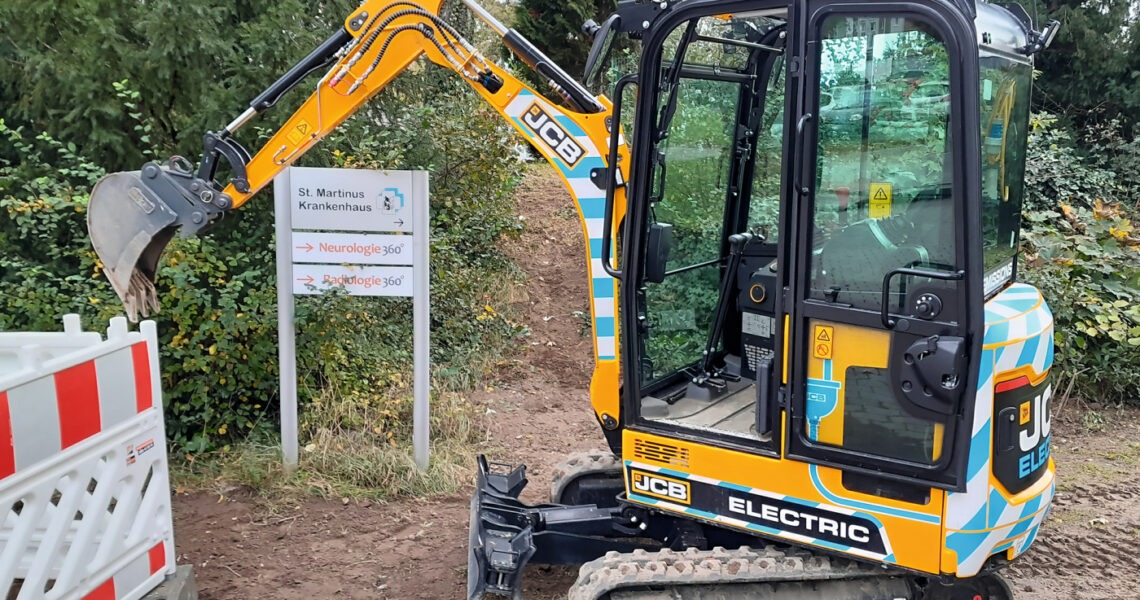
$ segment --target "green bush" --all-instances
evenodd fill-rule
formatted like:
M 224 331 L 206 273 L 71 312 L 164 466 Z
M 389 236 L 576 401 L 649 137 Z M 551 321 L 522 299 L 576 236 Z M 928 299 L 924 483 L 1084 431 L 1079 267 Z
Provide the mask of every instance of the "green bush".
M 220 128 L 238 114 L 258 93 L 342 25 L 343 17 L 360 4 L 351 0 L 327 0 L 317 3 L 301 0 L 145 0 L 74 0 L 60 4 L 20 1 L 0 1 L 0 21 L 5 24 L 0 46 L 0 112 L 12 127 L 32 127 L 69 142 L 110 170 L 138 168 L 140 155 L 157 144 L 166 156 L 175 153 L 192 156 L 200 151 L 203 132 Z M 140 96 L 133 109 L 125 111 L 113 83 L 128 77 Z M 152 127 L 146 139 L 131 127 L 135 120 L 128 112 L 140 114 Z M 16 160 L 7 147 L 0 144 L 0 158 Z M 285 105 L 269 119 L 284 118 L 291 110 Z
M 1025 177 L 1026 185 L 1025 209 L 1029 211 L 1059 210 L 1059 203 L 1075 204 L 1089 208 L 1096 198 L 1115 199 L 1124 188 L 1117 183 L 1117 173 L 1102 166 L 1094 165 L 1079 148 L 1077 142 L 1068 130 L 1059 125 L 1056 116 L 1046 113 L 1032 115 Z
M 368 110 L 356 124 L 344 127 L 326 148 L 307 157 L 309 164 L 430 170 L 432 199 L 433 353 L 437 386 L 459 388 L 470 385 L 522 330 L 501 313 L 515 271 L 497 247 L 502 237 L 519 229 L 509 194 L 522 173 L 519 163 L 502 160 L 498 149 L 514 141 L 510 129 L 471 93 L 437 70 L 394 83 L 385 100 Z M 158 275 L 160 342 L 169 436 L 176 447 L 193 455 L 237 440 L 275 431 L 278 382 L 272 201 L 261 196 L 202 238 L 173 241 Z M 57 330 L 61 314 L 79 312 L 88 328 L 102 329 L 108 318 L 120 312 L 118 301 L 102 274 L 86 233 L 85 214 L 89 187 L 104 172 L 73 147 L 41 134 L 34 137 L 0 123 L 0 136 L 15 147 L 19 160 L 0 164 L 0 329 Z M 366 424 L 369 431 L 407 433 L 408 407 L 392 396 L 408 384 L 411 361 L 411 302 L 405 299 L 359 298 L 331 294 L 297 299 L 298 358 L 303 403 L 333 393 L 345 401 L 359 403 L 381 421 Z M 136 97 L 124 85 L 118 95 L 129 112 Z M 150 123 L 140 122 L 138 130 L 144 136 Z
M 1132 403 L 1140 399 L 1140 237 L 1122 200 L 1137 191 L 1119 180 L 1098 158 L 1083 158 L 1069 136 L 1055 127 L 1055 120 L 1046 114 L 1033 117 L 1027 172 L 1028 199 L 1023 228 L 1024 247 L 1022 277 L 1042 290 L 1054 312 L 1057 367 L 1075 393 L 1089 400 Z M 1114 143 L 1112 151 L 1127 152 Z
M 0 138 L 25 158 L 19 165 L 0 165 L 0 329 L 59 330 L 61 314 L 72 312 L 81 313 L 87 328 L 106 328 L 106 319 L 116 312 L 113 293 L 99 272 L 96 256 L 87 239 L 84 218 L 87 202 L 86 189 L 103 173 L 99 167 L 77 155 L 75 149 L 42 134 L 32 139 L 9 127 L 0 118 Z

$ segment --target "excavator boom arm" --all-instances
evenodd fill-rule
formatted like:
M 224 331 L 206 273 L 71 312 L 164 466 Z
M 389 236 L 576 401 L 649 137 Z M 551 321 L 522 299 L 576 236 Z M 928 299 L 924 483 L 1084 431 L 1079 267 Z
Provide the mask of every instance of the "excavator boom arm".
M 264 146 L 245 165 L 246 181 L 231 181 L 222 192 L 232 200 L 232 208 L 238 208 L 275 178 L 278 173 L 301 156 L 338 127 L 429 49 L 433 61 L 452 70 L 479 87 L 497 88 L 503 80 L 489 71 L 490 64 L 438 15 L 440 0 L 416 1 L 368 0 L 345 19 L 344 30 L 335 35 L 251 103 L 251 107 L 222 133 L 227 136 L 252 116 L 267 109 L 307 71 L 308 64 L 330 54 L 336 59 L 307 99 Z M 331 47 L 339 40 L 345 40 L 339 47 Z
M 384 0 L 369 0 L 346 19 L 344 32 L 335 35 L 254 101 L 250 109 L 224 131 L 225 136 L 253 115 L 273 105 L 284 89 L 291 85 L 296 74 L 312 72 L 308 65 L 331 52 L 336 41 L 346 40 L 346 44 L 337 49 L 335 65 L 322 77 L 308 99 L 246 165 L 247 181 L 232 181 L 223 192 L 237 209 L 272 180 L 276 175 L 340 125 L 422 55 L 461 76 L 492 106 L 512 122 L 513 116 L 503 113 L 507 106 L 522 93 L 529 93 L 554 106 L 502 68 L 486 59 L 451 26 L 437 15 L 441 1 L 412 2 Z M 575 112 L 559 110 L 565 120 L 577 123 L 609 111 L 608 100 L 593 97 L 513 30 L 506 29 L 478 6 L 472 3 L 480 17 L 489 20 L 508 46 L 539 72 L 552 80 L 568 102 L 579 109 Z

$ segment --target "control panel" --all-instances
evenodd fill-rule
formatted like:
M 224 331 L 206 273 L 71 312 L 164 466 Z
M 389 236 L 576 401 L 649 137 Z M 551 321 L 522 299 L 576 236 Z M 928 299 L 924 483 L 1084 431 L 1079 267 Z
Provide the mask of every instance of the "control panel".
M 778 293 L 777 264 L 775 259 L 771 257 L 743 256 L 737 273 L 738 305 L 741 311 L 742 321 L 741 329 L 742 355 L 741 375 L 755 380 L 757 367 L 761 360 L 773 357 L 776 349 L 775 339 L 776 325 L 775 315 L 776 299 Z

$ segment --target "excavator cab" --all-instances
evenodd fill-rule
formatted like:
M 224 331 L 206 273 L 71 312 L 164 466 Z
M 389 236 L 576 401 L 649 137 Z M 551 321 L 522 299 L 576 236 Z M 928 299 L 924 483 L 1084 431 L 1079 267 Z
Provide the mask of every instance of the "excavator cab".
M 663 74 L 647 89 L 658 89 L 657 110 L 641 112 L 633 148 L 654 157 L 642 180 L 632 180 L 630 222 L 641 223 L 646 236 L 667 225 L 674 240 L 660 281 L 643 276 L 652 259 L 626 260 L 625 276 L 639 282 L 624 289 L 626 327 L 638 326 L 627 364 L 637 366 L 638 377 L 623 382 L 638 398 L 638 415 L 648 430 L 698 436 L 760 455 L 780 456 L 782 449 L 805 460 L 843 464 L 849 486 L 861 490 L 898 487 L 897 495 L 929 496 L 929 486 L 951 487 L 961 481 L 962 458 L 954 449 L 970 373 L 971 342 L 980 341 L 980 291 L 966 276 L 982 248 L 971 248 L 964 233 L 970 217 L 965 159 L 980 152 L 978 132 L 954 112 L 978 112 L 957 67 L 966 61 L 945 42 L 952 30 L 936 22 L 869 11 L 828 15 L 808 23 L 809 37 L 790 41 L 785 14 L 695 15 L 678 23 L 659 51 L 662 68 L 642 71 Z M 941 92 L 931 103 L 920 103 L 915 94 L 926 86 Z
M 559 172 L 579 214 L 586 246 L 595 368 L 590 387 L 592 408 L 609 449 L 568 458 L 552 483 L 550 502 L 531 506 L 518 499 L 527 482 L 525 467 L 492 463 L 480 456 L 470 523 L 468 597 L 522 596 L 522 571 L 528 563 L 583 564 L 571 599 L 770 598 L 1005 600 L 1013 597 L 996 570 L 1030 548 L 1055 491 L 1049 444 L 1053 318 L 1038 289 L 1015 282 L 1033 59 L 1057 33 L 1055 21 L 1039 32 L 1023 8 L 971 0 L 621 0 L 614 15 L 587 28 L 596 36 L 582 84 L 472 0 L 461 0 L 561 97 L 552 101 L 485 57 L 439 16 L 440 0 L 365 0 L 329 39 L 250 103 L 250 107 L 219 132 L 207 134 L 199 167 L 177 157 L 103 179 L 93 191 L 88 216 L 93 243 L 128 311 L 154 309 L 161 251 L 174 234 L 198 235 L 246 201 L 421 56 L 461 77 Z M 312 73 L 326 70 L 310 96 L 260 150 L 251 154 L 236 142 L 236 131 Z M 616 79 L 611 99 L 595 90 Z M 220 165 L 233 176 L 217 181 Z

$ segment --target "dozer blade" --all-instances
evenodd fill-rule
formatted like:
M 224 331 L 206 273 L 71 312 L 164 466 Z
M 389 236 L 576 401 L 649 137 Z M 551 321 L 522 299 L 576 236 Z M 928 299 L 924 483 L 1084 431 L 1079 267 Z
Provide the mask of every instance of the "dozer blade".
M 183 237 L 194 235 L 216 221 L 231 204 L 228 196 L 220 193 L 213 184 L 195 177 L 188 162 L 177 157 L 164 164 L 148 163 L 139 171 L 113 173 L 102 178 L 92 191 L 87 212 L 87 225 L 92 244 L 114 289 L 121 300 L 129 318 L 134 321 L 158 311 L 158 299 L 154 284 L 159 260 L 167 245 L 181 227 Z
M 488 462 L 481 454 L 477 457 L 478 469 L 475 492 L 471 505 L 468 556 L 468 600 L 486 600 L 492 596 L 506 596 L 514 600 L 523 599 L 522 579 L 524 567 L 529 563 L 581 565 L 611 552 L 627 553 L 638 549 L 657 548 L 655 543 L 646 544 L 642 529 L 622 515 L 623 506 L 600 507 L 595 504 L 564 505 L 558 504 L 528 505 L 517 498 L 528 483 L 525 467 Z

